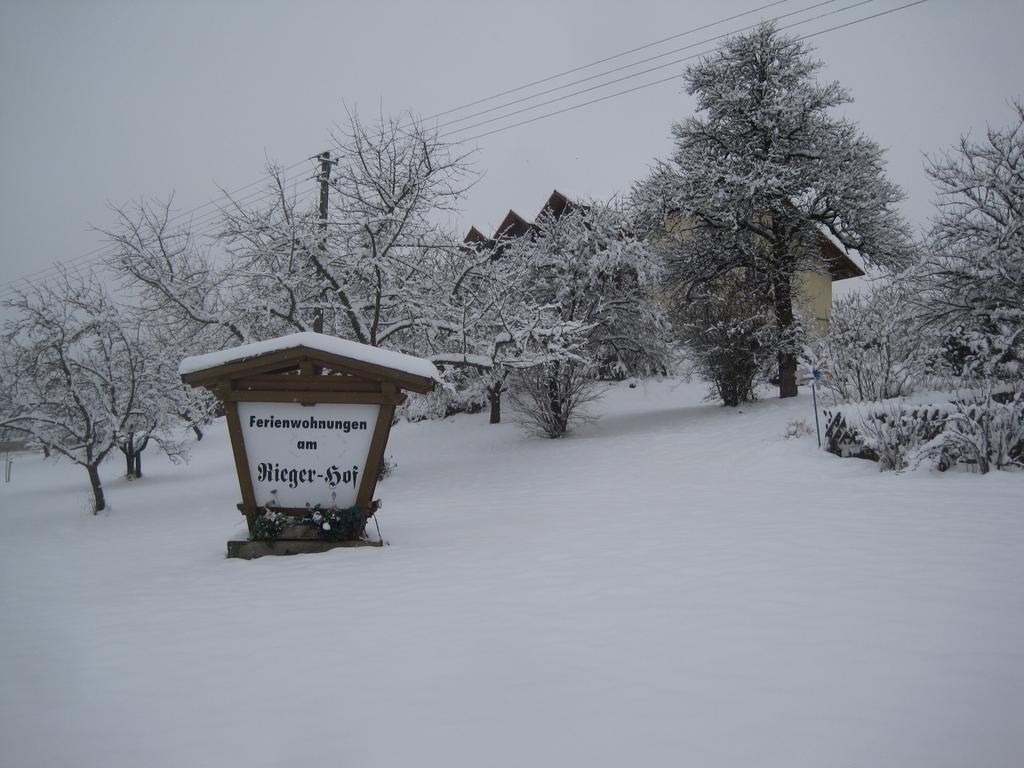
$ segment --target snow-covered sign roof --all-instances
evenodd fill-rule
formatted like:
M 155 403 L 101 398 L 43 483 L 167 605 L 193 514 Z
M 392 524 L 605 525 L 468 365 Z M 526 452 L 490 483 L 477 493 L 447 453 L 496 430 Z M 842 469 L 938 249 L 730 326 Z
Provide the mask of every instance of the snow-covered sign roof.
M 220 351 L 184 358 L 179 365 L 179 374 L 184 378 L 197 378 L 196 374 L 209 373 L 245 362 L 256 362 L 260 358 L 271 356 L 278 357 L 282 353 L 294 351 L 298 355 L 306 355 L 335 362 L 353 361 L 363 370 L 368 370 L 381 376 L 395 378 L 420 385 L 406 387 L 418 391 L 429 391 L 440 378 L 436 367 L 428 360 L 319 333 L 301 332 Z

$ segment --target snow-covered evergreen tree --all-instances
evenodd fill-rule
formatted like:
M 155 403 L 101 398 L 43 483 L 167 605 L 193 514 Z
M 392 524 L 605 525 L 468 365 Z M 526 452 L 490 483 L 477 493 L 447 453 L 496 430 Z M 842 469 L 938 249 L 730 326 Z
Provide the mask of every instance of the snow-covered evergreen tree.
M 700 114 L 673 125 L 675 150 L 634 192 L 650 233 L 659 231 L 663 248 L 685 237 L 679 231 L 692 227 L 745 232 L 763 241 L 763 248 L 722 250 L 713 269 L 697 264 L 685 281 L 710 282 L 737 268 L 757 276 L 769 293 L 780 346 L 778 353 L 780 396 L 796 395 L 797 325 L 794 304 L 794 277 L 802 268 L 821 268 L 819 239 L 823 230 L 871 263 L 883 266 L 903 265 L 911 255 L 907 228 L 896 209 L 903 193 L 884 177 L 883 151 L 851 122 L 833 115 L 833 110 L 852 99 L 838 83 L 820 83 L 814 78 L 821 66 L 805 43 L 779 33 L 770 22 L 749 33 L 730 38 L 716 52 L 686 71 L 687 91 L 697 97 Z

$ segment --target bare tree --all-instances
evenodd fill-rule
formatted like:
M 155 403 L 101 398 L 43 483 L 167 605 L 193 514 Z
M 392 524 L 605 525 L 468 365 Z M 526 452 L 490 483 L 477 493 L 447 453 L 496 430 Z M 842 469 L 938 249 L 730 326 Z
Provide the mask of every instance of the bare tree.
M 141 477 L 141 453 L 148 445 L 156 443 L 173 461 L 184 455 L 184 445 L 174 434 L 181 423 L 178 414 L 186 405 L 186 394 L 176 374 L 177 358 L 148 333 L 138 313 L 116 303 L 96 275 L 61 272 L 56 279 L 21 290 L 5 304 L 17 314 L 4 324 L 2 396 L 0 400 L 0 425 L 22 433 L 44 448 L 84 467 L 89 475 L 95 513 L 105 508 L 106 504 L 98 467 L 115 447 L 125 455 L 127 476 Z
M 157 445 L 165 455 L 175 462 L 187 455 L 185 445 L 177 433 L 184 427 L 190 428 L 200 437 L 202 433 L 197 428 L 207 413 L 208 403 L 201 402 L 181 384 L 176 368 L 182 356 L 175 347 L 167 345 L 149 331 L 144 322 L 135 321 L 130 324 L 129 347 L 123 351 L 132 358 L 126 360 L 133 384 L 139 395 L 134 406 L 122 422 L 116 438 L 117 446 L 124 457 L 127 477 L 137 479 L 142 477 L 142 453 L 152 444 Z
M 18 315 L 5 324 L 3 358 L 5 396 L 0 424 L 30 437 L 46 448 L 86 468 L 92 488 L 94 513 L 106 507 L 98 466 L 117 445 L 117 440 L 141 402 L 138 356 L 133 349 L 130 333 L 104 288 L 93 276 L 80 277 L 63 272 L 55 282 L 23 289 L 5 304 Z
M 995 378 L 1019 383 L 1024 363 L 1024 104 L 1014 103 L 1015 122 L 1006 128 L 989 128 L 980 143 L 964 136 L 955 151 L 930 159 L 928 171 L 936 187 L 938 214 L 931 236 L 931 256 L 914 270 L 914 302 L 918 317 L 925 327 L 945 335 L 948 355 L 956 372 L 983 379 Z
M 225 279 L 228 274 L 216 261 L 209 248 L 193 235 L 189 224 L 173 224 L 173 196 L 164 202 L 143 201 L 133 208 L 116 209 L 118 220 L 116 227 L 105 232 L 113 248 L 113 254 L 108 260 L 108 266 L 123 279 L 126 289 L 136 296 L 139 308 L 146 313 L 154 324 L 159 323 L 165 336 L 178 339 L 190 339 L 195 348 L 212 348 L 251 340 L 252 334 L 239 307 L 239 298 L 232 290 L 233 282 Z
M 119 211 L 120 226 L 107 234 L 118 251 L 110 264 L 139 294 L 143 307 L 176 326 L 175 336 L 193 340 L 192 351 L 322 327 L 323 331 L 364 343 L 415 352 L 423 330 L 445 333 L 452 331 L 439 309 L 451 287 L 439 284 L 438 254 L 456 250 L 455 238 L 442 224 L 473 181 L 468 159 L 408 114 L 369 125 L 351 113 L 348 128 L 331 139 L 330 205 L 325 219 L 317 207 L 300 197 L 281 169 L 271 165 L 263 202 L 254 206 L 226 194 L 217 235 L 201 243 L 187 230 L 170 225 L 170 204 L 140 204 L 136 209 Z

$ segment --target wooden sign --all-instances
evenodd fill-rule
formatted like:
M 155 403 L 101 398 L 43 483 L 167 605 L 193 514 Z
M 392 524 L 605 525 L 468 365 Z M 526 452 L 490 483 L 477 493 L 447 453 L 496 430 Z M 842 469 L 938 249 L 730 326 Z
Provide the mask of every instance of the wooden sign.
M 381 406 L 374 404 L 320 404 L 309 406 L 301 404 L 242 402 L 237 407 L 256 504 L 261 507 L 271 505 L 292 508 L 310 506 L 350 507 L 356 503 L 359 484 L 364 477 L 373 430 L 378 420 Z
M 367 518 L 375 512 L 374 492 L 396 406 L 405 400 L 404 390 L 425 394 L 434 388 L 438 373 L 429 361 L 316 333 L 301 333 L 184 359 L 178 369 L 184 383 L 210 389 L 224 404 L 242 499 L 239 508 L 248 520 L 249 542 L 229 542 L 229 556 L 247 557 L 317 551 L 358 542 L 319 538 L 309 519 L 313 513 L 357 509 Z M 267 525 L 258 522 L 269 514 L 288 521 L 280 536 L 266 537 Z M 253 541 L 258 531 L 264 534 L 263 541 Z

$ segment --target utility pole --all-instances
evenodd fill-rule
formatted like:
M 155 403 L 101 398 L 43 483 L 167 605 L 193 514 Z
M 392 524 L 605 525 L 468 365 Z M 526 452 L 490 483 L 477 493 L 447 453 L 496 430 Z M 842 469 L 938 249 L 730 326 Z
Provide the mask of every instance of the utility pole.
M 320 239 L 318 245 L 322 264 L 326 258 L 330 172 L 332 164 L 331 156 L 329 151 L 324 151 L 318 156 L 320 161 L 319 184 L 319 217 Z M 313 330 L 318 333 L 322 333 L 324 328 L 324 311 L 325 296 L 322 289 L 320 305 L 315 309 L 313 321 Z

